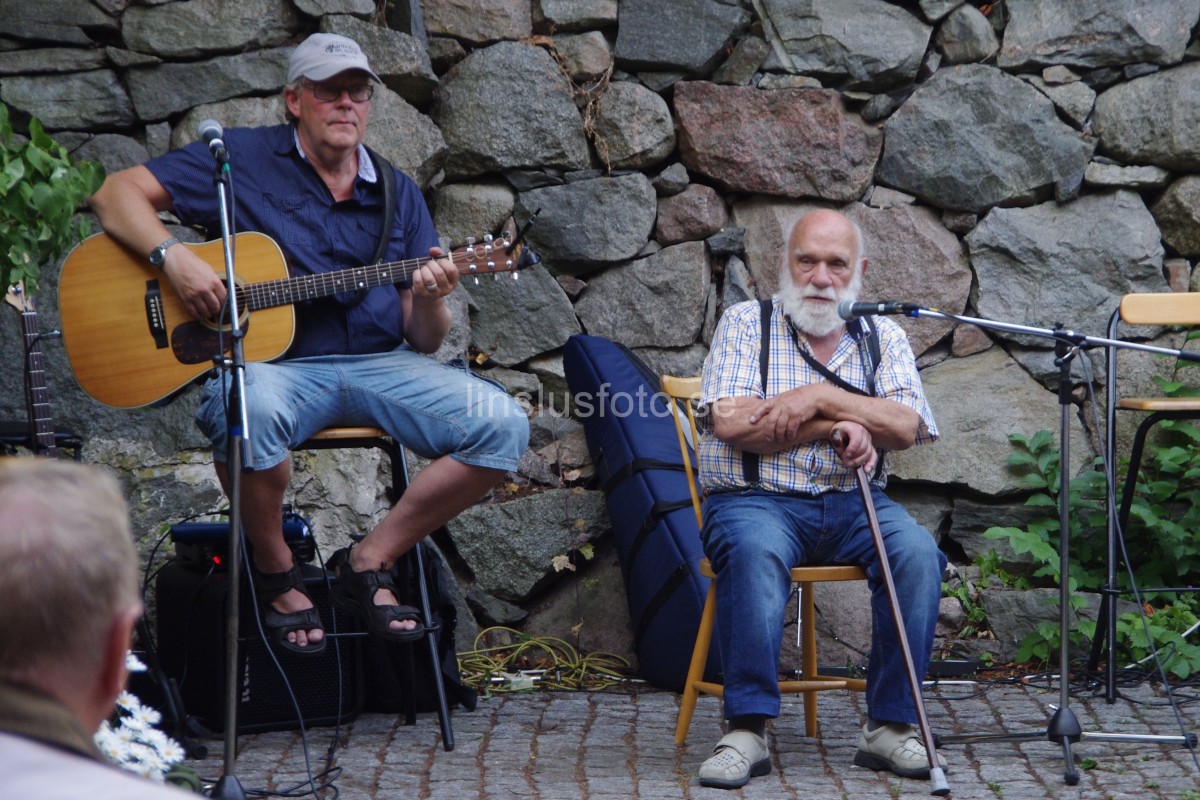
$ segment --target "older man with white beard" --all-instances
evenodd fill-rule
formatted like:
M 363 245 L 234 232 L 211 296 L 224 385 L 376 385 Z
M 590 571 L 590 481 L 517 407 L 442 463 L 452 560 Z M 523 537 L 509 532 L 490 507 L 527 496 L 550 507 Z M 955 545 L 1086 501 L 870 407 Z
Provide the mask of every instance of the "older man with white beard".
M 768 309 L 753 301 L 733 306 L 721 317 L 704 369 L 702 399 L 709 409 L 698 451 L 699 478 L 706 493 L 703 532 L 705 550 L 717 574 L 718 637 L 724 672 L 724 711 L 729 731 L 699 770 L 700 785 L 734 789 L 771 770 L 765 722 L 779 715 L 778 664 L 792 566 L 809 563 L 858 565 L 866 570 L 872 595 L 873 638 L 867 673 L 867 717 L 853 763 L 914 778 L 928 778 L 928 756 L 914 725 L 918 718 L 855 472 L 859 466 L 875 471 L 871 490 L 899 598 L 904 598 L 908 640 L 918 674 L 924 675 L 931 651 L 946 560 L 931 535 L 883 493 L 882 452 L 934 441 L 938 437 L 906 336 L 898 324 L 885 318 L 844 322 L 838 315 L 838 303 L 855 299 L 867 267 L 861 230 L 841 213 L 821 209 L 803 216 L 792 229 L 780 273 L 781 288 Z M 764 329 L 770 332 L 765 387 L 760 356 Z M 846 444 L 837 451 L 829 442 L 834 431 L 844 434 Z

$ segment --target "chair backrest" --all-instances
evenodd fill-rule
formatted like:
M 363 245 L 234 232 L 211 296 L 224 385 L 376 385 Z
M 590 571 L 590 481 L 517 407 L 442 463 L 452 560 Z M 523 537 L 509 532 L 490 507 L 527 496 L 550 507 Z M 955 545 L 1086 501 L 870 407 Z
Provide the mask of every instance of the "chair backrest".
M 1132 293 L 1123 295 L 1117 308 L 1109 318 L 1108 337 L 1114 340 L 1120 339 L 1120 323 L 1137 326 L 1193 326 L 1200 325 L 1200 292 L 1166 292 L 1162 293 Z M 1116 373 L 1118 346 L 1109 346 L 1106 353 L 1106 408 L 1108 419 L 1107 449 L 1112 453 L 1115 443 L 1113 419 L 1117 401 Z
M 1124 295 L 1120 302 L 1119 310 L 1122 321 L 1135 325 L 1200 325 L 1200 292 L 1167 292 L 1165 293 L 1133 293 Z
M 695 414 L 695 405 L 699 402 L 701 389 L 701 378 L 697 376 L 693 377 L 677 377 L 663 374 L 659 379 L 663 392 L 673 399 L 680 402 L 672 403 L 673 417 L 681 452 L 681 456 L 688 482 L 693 507 L 698 527 L 702 526 L 702 516 L 701 499 L 690 450 L 694 449 L 699 437 Z M 680 411 L 679 405 L 683 405 L 683 412 Z

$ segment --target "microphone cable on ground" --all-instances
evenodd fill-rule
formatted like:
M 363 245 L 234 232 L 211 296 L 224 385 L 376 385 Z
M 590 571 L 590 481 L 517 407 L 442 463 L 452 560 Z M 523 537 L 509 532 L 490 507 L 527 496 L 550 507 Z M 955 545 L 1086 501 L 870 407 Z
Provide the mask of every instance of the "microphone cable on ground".
M 554 637 L 533 637 L 511 628 L 496 626 L 481 631 L 475 640 L 473 650 L 457 654 L 463 683 L 484 695 L 537 689 L 597 691 L 642 682 L 628 675 L 633 667 L 627 659 L 611 653 L 597 652 L 584 655 L 564 640 Z M 488 638 L 503 634 L 511 640 L 508 644 L 486 646 Z

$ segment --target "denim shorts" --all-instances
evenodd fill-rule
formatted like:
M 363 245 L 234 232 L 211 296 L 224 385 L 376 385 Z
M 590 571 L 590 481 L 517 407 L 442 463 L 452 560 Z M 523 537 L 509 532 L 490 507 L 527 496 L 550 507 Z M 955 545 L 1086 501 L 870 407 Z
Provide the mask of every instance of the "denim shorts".
M 342 426 L 378 426 L 419 456 L 431 459 L 446 455 L 468 465 L 514 471 L 528 443 L 529 427 L 527 413 L 497 385 L 470 372 L 462 362 L 443 364 L 404 345 L 390 352 L 377 354 L 320 356 L 248 364 L 245 372 L 247 436 L 242 461 L 247 469 L 268 469 L 287 459 L 290 450 L 324 428 Z M 206 381 L 196 419 L 197 426 L 213 443 L 215 461 L 227 462 L 230 427 L 227 422 L 227 395 L 231 377 L 223 372 Z M 241 436 L 239 423 L 234 435 Z

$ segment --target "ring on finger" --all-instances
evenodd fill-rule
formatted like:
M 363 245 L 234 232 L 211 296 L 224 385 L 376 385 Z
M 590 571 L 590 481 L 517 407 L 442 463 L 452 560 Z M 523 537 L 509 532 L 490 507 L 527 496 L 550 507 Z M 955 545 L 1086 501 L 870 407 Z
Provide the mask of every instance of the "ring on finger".
M 430 292 L 437 291 L 438 287 L 437 283 L 425 283 L 425 289 Z

